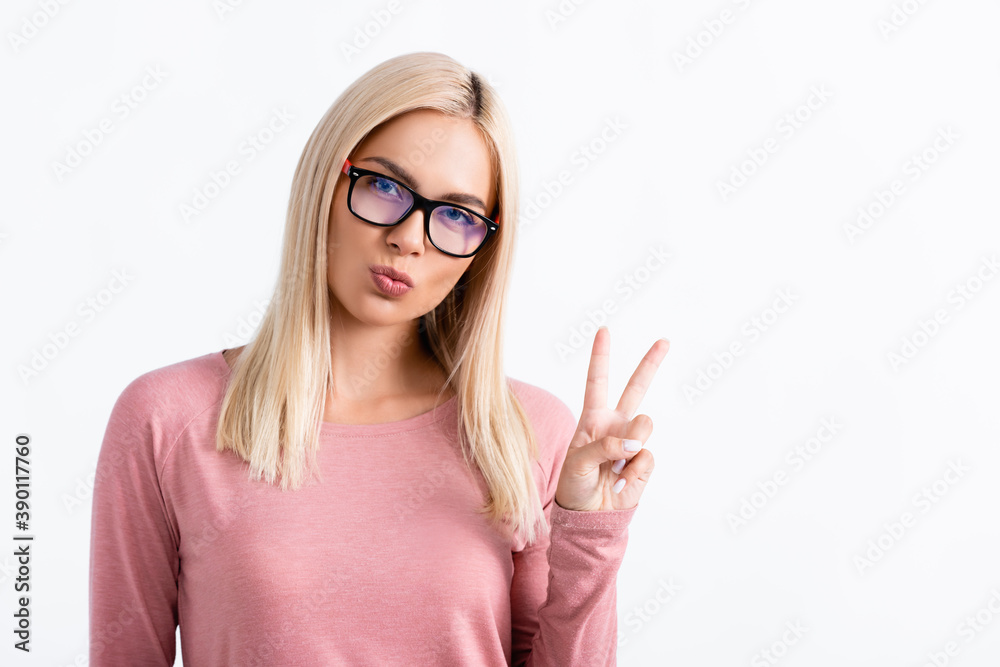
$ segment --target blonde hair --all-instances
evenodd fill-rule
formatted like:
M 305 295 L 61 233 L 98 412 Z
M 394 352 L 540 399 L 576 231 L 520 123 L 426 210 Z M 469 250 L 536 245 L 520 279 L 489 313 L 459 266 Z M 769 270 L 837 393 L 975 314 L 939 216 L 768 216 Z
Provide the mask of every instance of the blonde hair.
M 537 538 L 536 525 L 549 531 L 532 474 L 532 461 L 538 457 L 538 445 L 529 419 L 503 373 L 503 322 L 517 229 L 519 195 L 515 148 L 507 114 L 494 89 L 483 78 L 444 54 L 424 52 L 397 56 L 372 68 L 345 89 L 317 124 L 303 150 L 292 182 L 278 281 L 260 327 L 237 359 L 222 403 L 217 432 L 217 451 L 232 451 L 249 463 L 251 479 L 280 480 L 282 490 L 300 488 L 309 469 L 315 471 L 320 422 L 332 381 L 330 345 L 330 292 L 327 281 L 327 237 L 334 187 L 345 159 L 372 129 L 399 115 L 418 108 L 434 109 L 454 117 L 470 119 L 480 131 L 490 151 L 501 218 L 498 231 L 444 300 L 420 320 L 421 340 L 447 373 L 446 385 L 457 393 L 457 423 L 467 467 L 472 459 L 485 479 L 489 493 L 485 504 L 477 510 L 509 537 L 519 534 L 530 544 Z

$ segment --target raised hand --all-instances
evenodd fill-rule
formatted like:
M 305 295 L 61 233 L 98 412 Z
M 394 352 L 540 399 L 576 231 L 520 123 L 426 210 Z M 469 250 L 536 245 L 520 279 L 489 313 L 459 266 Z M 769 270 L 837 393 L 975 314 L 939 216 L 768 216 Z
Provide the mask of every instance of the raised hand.
M 576 431 L 570 443 L 561 471 L 555 497 L 557 504 L 566 509 L 582 511 L 595 511 L 629 509 L 636 506 L 654 467 L 653 453 L 642 447 L 652 431 L 652 419 L 643 413 L 633 417 L 669 347 L 669 340 L 658 339 L 643 358 L 629 380 L 615 409 L 607 408 L 607 393 L 610 341 L 610 331 L 605 327 L 600 327 L 595 336 L 589 368 L 582 412 Z M 635 452 L 624 448 L 625 439 L 632 440 Z

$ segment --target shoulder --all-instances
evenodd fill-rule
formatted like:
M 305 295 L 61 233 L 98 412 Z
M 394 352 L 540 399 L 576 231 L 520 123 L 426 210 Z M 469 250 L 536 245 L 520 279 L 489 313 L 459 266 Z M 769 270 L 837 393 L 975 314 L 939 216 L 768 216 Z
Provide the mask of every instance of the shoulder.
M 196 406 L 213 397 L 224 380 L 223 370 L 219 364 L 226 364 L 218 351 L 177 362 L 142 373 L 130 382 L 119 395 L 118 402 L 124 407 L 132 409 L 183 409 L 188 406 Z
M 537 438 L 539 449 L 539 463 L 544 470 L 550 471 L 554 463 L 563 459 L 579 420 L 566 403 L 550 391 L 529 383 L 508 377 L 508 383 L 517 398 L 528 415 Z
M 157 440 L 153 453 L 158 459 L 166 453 L 159 449 L 171 435 L 176 435 L 196 416 L 220 400 L 226 381 L 225 362 L 219 351 L 180 361 L 142 373 L 129 382 L 117 397 L 111 412 L 105 438 L 105 445 L 123 447 L 134 445 L 140 438 Z

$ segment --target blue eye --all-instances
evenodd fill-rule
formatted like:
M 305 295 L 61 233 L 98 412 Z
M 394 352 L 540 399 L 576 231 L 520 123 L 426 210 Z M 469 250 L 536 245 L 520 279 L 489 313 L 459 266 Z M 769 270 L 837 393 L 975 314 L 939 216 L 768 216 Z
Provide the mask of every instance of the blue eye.
M 442 207 L 440 210 L 446 221 L 454 223 L 469 225 L 475 225 L 478 221 L 467 212 L 461 209 L 450 207 Z
M 372 181 L 372 186 L 379 194 L 395 196 L 399 197 L 399 189 L 396 183 L 389 179 L 382 177 L 374 177 Z

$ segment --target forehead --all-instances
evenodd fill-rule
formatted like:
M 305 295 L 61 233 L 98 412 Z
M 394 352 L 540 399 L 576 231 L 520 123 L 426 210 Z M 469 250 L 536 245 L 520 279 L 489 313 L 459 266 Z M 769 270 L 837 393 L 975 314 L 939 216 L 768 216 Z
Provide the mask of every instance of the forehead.
M 495 201 L 495 180 L 489 148 L 484 137 L 471 119 L 449 116 L 436 110 L 418 109 L 400 115 L 375 128 L 352 153 L 352 161 L 367 157 L 384 157 L 402 167 L 413 176 L 415 182 L 408 184 L 433 200 L 446 193 L 467 193 L 480 197 L 491 209 Z

